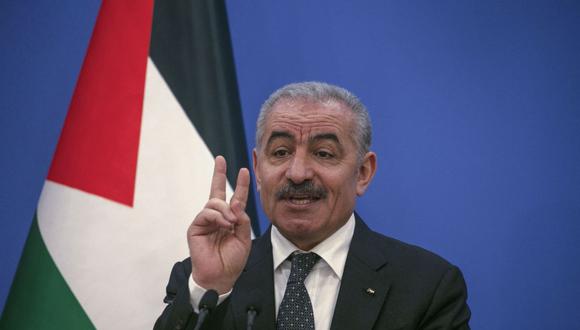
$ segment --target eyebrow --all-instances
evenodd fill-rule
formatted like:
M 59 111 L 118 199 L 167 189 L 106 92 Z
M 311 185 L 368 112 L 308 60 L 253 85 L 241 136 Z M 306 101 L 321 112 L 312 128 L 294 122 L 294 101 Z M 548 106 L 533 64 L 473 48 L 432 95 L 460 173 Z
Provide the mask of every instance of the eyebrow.
M 295 136 L 286 131 L 273 131 L 269 137 L 266 146 L 269 146 L 274 140 L 279 139 L 288 139 L 295 142 Z M 330 140 L 336 142 L 340 146 L 340 142 L 336 134 L 332 133 L 322 133 L 313 136 L 309 138 L 309 143 L 325 140 Z
M 331 140 L 337 143 L 338 144 L 340 144 L 340 142 L 336 134 L 332 133 L 322 133 L 314 136 L 309 139 L 312 143 L 313 142 L 324 140 Z
M 289 139 L 294 141 L 295 139 L 293 135 L 285 131 L 273 131 L 269 137 L 267 142 L 266 145 L 267 146 L 271 144 L 275 139 L 282 138 Z

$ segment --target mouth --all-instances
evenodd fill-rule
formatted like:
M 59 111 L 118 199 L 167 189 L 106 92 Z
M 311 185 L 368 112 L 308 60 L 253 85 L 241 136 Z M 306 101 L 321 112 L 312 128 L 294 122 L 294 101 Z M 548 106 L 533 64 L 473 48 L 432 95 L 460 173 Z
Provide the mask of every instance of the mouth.
M 320 200 L 320 198 L 319 197 L 311 196 L 289 196 L 291 197 L 285 199 L 291 204 L 300 206 L 307 205 L 314 203 Z

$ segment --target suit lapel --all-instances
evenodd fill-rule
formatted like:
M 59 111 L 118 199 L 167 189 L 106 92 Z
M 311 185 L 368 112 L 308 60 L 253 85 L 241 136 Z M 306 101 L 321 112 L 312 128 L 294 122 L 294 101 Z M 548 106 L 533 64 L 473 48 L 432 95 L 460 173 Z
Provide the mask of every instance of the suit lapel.
M 331 330 L 371 329 L 377 318 L 383 305 L 389 289 L 390 282 L 385 280 L 385 274 L 387 263 L 385 252 L 377 248 L 378 244 L 372 244 L 376 239 L 375 235 L 355 213 L 356 219 L 355 232 L 349 249 L 340 289 L 331 326 Z M 230 298 L 231 309 L 235 322 L 236 329 L 246 329 L 247 315 L 247 309 L 250 304 L 258 304 L 260 310 L 254 325 L 254 329 L 275 329 L 275 308 L 272 249 L 269 229 L 266 233 L 254 241 L 246 267 L 238 280 Z
M 254 241 L 250 255 L 245 268 L 237 282 L 231 297 L 231 308 L 235 318 L 236 329 L 246 329 L 247 315 L 247 309 L 249 305 L 258 305 L 259 313 L 255 320 L 254 329 L 275 329 L 275 312 L 272 250 L 270 236 L 270 228 L 266 233 Z
M 348 254 L 333 318 L 331 328 L 332 330 L 351 329 L 371 329 L 381 310 L 390 285 L 384 274 L 387 262 L 384 252 L 379 250 L 373 242 L 375 238 L 372 232 L 356 214 L 356 227 Z

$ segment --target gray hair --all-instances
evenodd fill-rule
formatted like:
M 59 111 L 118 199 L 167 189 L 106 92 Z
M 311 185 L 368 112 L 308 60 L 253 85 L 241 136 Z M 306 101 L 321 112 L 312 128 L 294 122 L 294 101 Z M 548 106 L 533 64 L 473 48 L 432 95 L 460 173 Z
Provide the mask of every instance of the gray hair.
M 287 101 L 303 101 L 319 103 L 325 103 L 331 101 L 337 102 L 342 104 L 350 109 L 354 115 L 355 121 L 354 133 L 358 151 L 359 160 L 361 160 L 370 149 L 372 132 L 370 118 L 365 106 L 362 103 L 354 94 L 343 88 L 333 85 L 321 82 L 301 82 L 286 85 L 274 92 L 263 104 L 257 121 L 256 142 L 256 146 L 260 148 L 260 142 L 263 136 L 267 117 L 277 103 L 282 100 Z

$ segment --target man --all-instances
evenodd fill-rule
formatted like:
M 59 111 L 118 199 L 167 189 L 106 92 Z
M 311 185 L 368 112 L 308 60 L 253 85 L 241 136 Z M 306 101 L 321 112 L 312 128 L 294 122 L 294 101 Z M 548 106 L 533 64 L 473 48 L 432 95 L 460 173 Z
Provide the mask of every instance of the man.
M 420 248 L 406 244 L 371 231 L 354 212 L 357 196 L 363 195 L 376 171 L 376 154 L 369 150 L 371 142 L 371 124 L 365 107 L 353 94 L 339 87 L 317 82 L 289 84 L 272 94 L 262 107 L 257 124 L 256 147 L 253 151 L 253 166 L 263 209 L 273 225 L 259 238 L 250 242 L 250 220 L 244 209 L 249 191 L 249 173 L 247 169 L 240 169 L 234 194 L 228 203 L 225 195 L 226 175 L 225 160 L 220 156 L 216 157 L 209 201 L 187 229 L 190 258 L 174 265 L 165 298 L 167 306 L 155 325 L 156 329 L 193 328 L 197 320 L 199 301 L 207 289 L 215 289 L 219 295 L 218 306 L 204 325 L 209 329 L 245 329 L 249 310 L 259 310 L 253 329 L 469 329 L 470 311 L 466 303 L 467 295 L 464 280 L 459 270 L 441 258 Z

